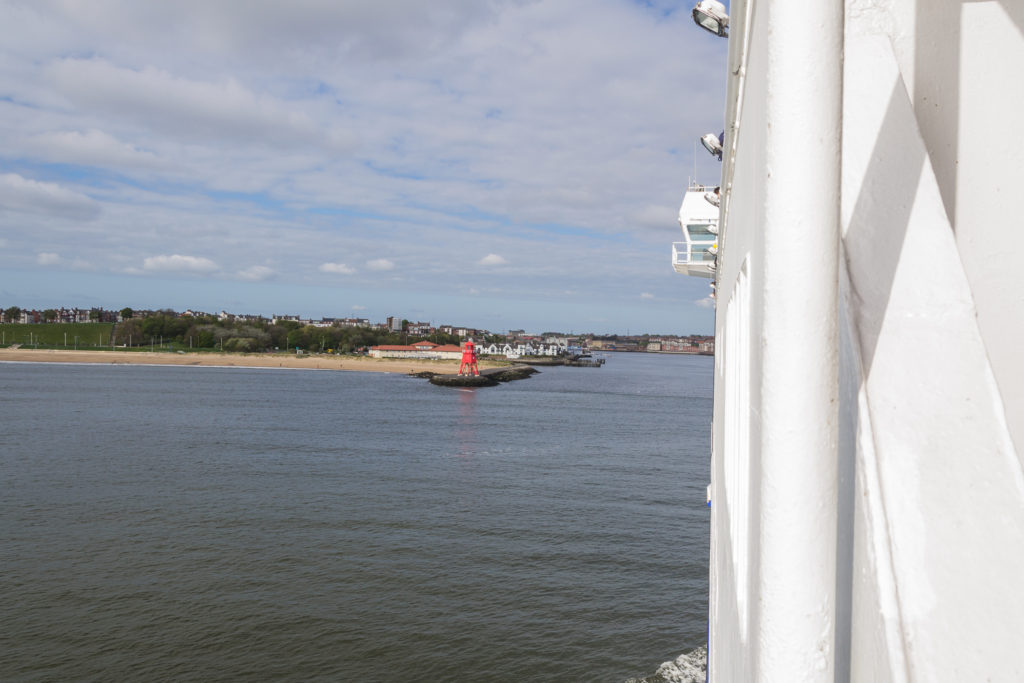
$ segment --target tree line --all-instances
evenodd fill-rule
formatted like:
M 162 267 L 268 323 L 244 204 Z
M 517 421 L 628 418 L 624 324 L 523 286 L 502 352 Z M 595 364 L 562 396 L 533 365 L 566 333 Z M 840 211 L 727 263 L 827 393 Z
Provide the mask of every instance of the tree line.
M 441 333 L 416 337 L 371 327 L 319 327 L 291 321 L 283 321 L 221 320 L 214 316 L 182 317 L 169 310 L 154 313 L 141 318 L 132 317 L 130 311 L 122 311 L 123 320 L 115 325 L 112 342 L 117 345 L 146 346 L 156 341 L 164 343 L 175 343 L 183 347 L 241 352 L 258 352 L 280 350 L 334 351 L 344 353 L 353 353 L 370 346 L 389 344 L 406 344 L 426 339 L 438 344 L 460 344 L 458 336 Z

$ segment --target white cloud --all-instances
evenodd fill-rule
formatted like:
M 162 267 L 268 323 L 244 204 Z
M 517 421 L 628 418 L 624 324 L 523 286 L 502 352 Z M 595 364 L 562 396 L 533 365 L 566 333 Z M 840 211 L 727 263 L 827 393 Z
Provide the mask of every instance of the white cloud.
M 253 281 L 264 281 L 273 278 L 276 274 L 274 270 L 266 266 L 259 265 L 255 265 L 237 272 L 238 277 L 244 280 Z
M 214 82 L 186 78 L 149 66 L 139 69 L 126 68 L 101 59 L 82 59 L 69 58 L 56 61 L 45 70 L 57 91 L 88 112 L 131 121 L 187 141 L 222 141 L 226 139 L 261 145 L 284 146 L 299 144 L 321 144 L 335 152 L 346 151 L 353 146 L 354 138 L 346 132 L 326 130 L 319 126 L 303 111 L 268 93 L 256 93 L 232 77 Z
M 698 300 L 694 302 L 698 307 L 705 308 L 714 308 L 715 304 L 715 300 L 710 297 L 705 297 L 705 298 Z
M 373 260 L 367 261 L 366 266 L 369 269 L 375 271 L 387 271 L 395 269 L 395 264 L 390 260 L 381 258 Z
M 356 273 L 355 269 L 343 263 L 335 263 L 327 262 L 329 263 L 324 263 L 319 266 L 319 270 L 323 272 L 336 274 L 351 275 Z
M 95 129 L 83 131 L 50 131 L 32 136 L 28 141 L 27 147 L 41 158 L 54 162 L 114 167 L 155 167 L 160 165 L 160 161 L 153 153 L 140 150 L 133 146 L 122 142 L 105 132 Z
M 174 254 L 144 258 L 143 270 L 154 272 L 194 272 L 199 273 L 216 271 L 219 267 L 213 261 L 204 257 L 189 256 Z
M 70 190 L 56 183 L 36 181 L 14 173 L 0 174 L 0 211 L 5 210 L 52 215 L 70 219 L 93 221 L 101 214 L 100 205 L 86 195 Z
M 43 252 L 38 254 L 37 259 L 37 264 L 42 266 L 55 265 L 59 264 L 62 260 L 59 254 L 50 252 Z
M 352 307 L 351 305 L 351 310 L 355 311 L 359 311 L 366 310 L 366 307 L 361 305 L 353 305 Z
M 640 298 L 645 299 L 655 299 L 654 295 L 648 292 L 643 292 L 640 294 Z
M 490 253 L 479 261 L 479 265 L 489 266 L 506 264 L 507 260 L 498 254 Z

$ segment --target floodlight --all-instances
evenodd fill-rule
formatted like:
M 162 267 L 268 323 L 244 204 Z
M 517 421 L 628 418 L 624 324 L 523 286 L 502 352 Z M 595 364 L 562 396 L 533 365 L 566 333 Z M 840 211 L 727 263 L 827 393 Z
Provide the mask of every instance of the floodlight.
M 702 28 L 720 37 L 728 37 L 727 30 L 729 18 L 724 5 L 716 0 L 700 0 L 692 11 L 692 15 L 695 23 Z
M 700 142 L 709 153 L 721 160 L 723 151 L 724 141 L 724 131 L 719 136 L 712 133 L 706 134 L 700 138 Z

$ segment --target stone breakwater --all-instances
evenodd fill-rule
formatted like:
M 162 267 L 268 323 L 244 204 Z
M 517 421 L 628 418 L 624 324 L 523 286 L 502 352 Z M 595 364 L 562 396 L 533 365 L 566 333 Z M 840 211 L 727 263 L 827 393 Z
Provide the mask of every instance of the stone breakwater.
M 594 358 L 590 356 L 562 356 L 551 358 L 533 358 L 529 361 L 531 365 L 544 366 L 560 366 L 583 367 L 601 367 L 605 362 L 604 358 Z
M 479 375 L 442 374 L 430 371 L 425 371 L 410 373 L 410 376 L 428 379 L 431 383 L 439 386 L 462 387 L 478 387 L 495 386 L 501 383 L 525 378 L 539 371 L 529 365 L 514 365 L 509 367 L 499 368 L 493 368 L 482 370 Z

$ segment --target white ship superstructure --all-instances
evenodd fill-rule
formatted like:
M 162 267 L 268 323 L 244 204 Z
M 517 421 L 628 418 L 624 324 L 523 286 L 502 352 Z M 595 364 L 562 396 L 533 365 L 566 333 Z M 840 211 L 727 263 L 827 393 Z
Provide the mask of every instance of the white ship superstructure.
M 693 276 L 713 278 L 715 269 L 719 213 L 719 195 L 715 192 L 716 188 L 691 183 L 684 197 L 679 213 L 679 222 L 685 240 L 672 244 L 672 264 L 676 272 Z
M 1024 681 L 1024 465 L 1024 137 L 1024 3 L 1019 0 L 734 0 L 729 8 L 729 62 L 717 259 L 716 374 L 712 466 L 709 676 L 711 681 Z

